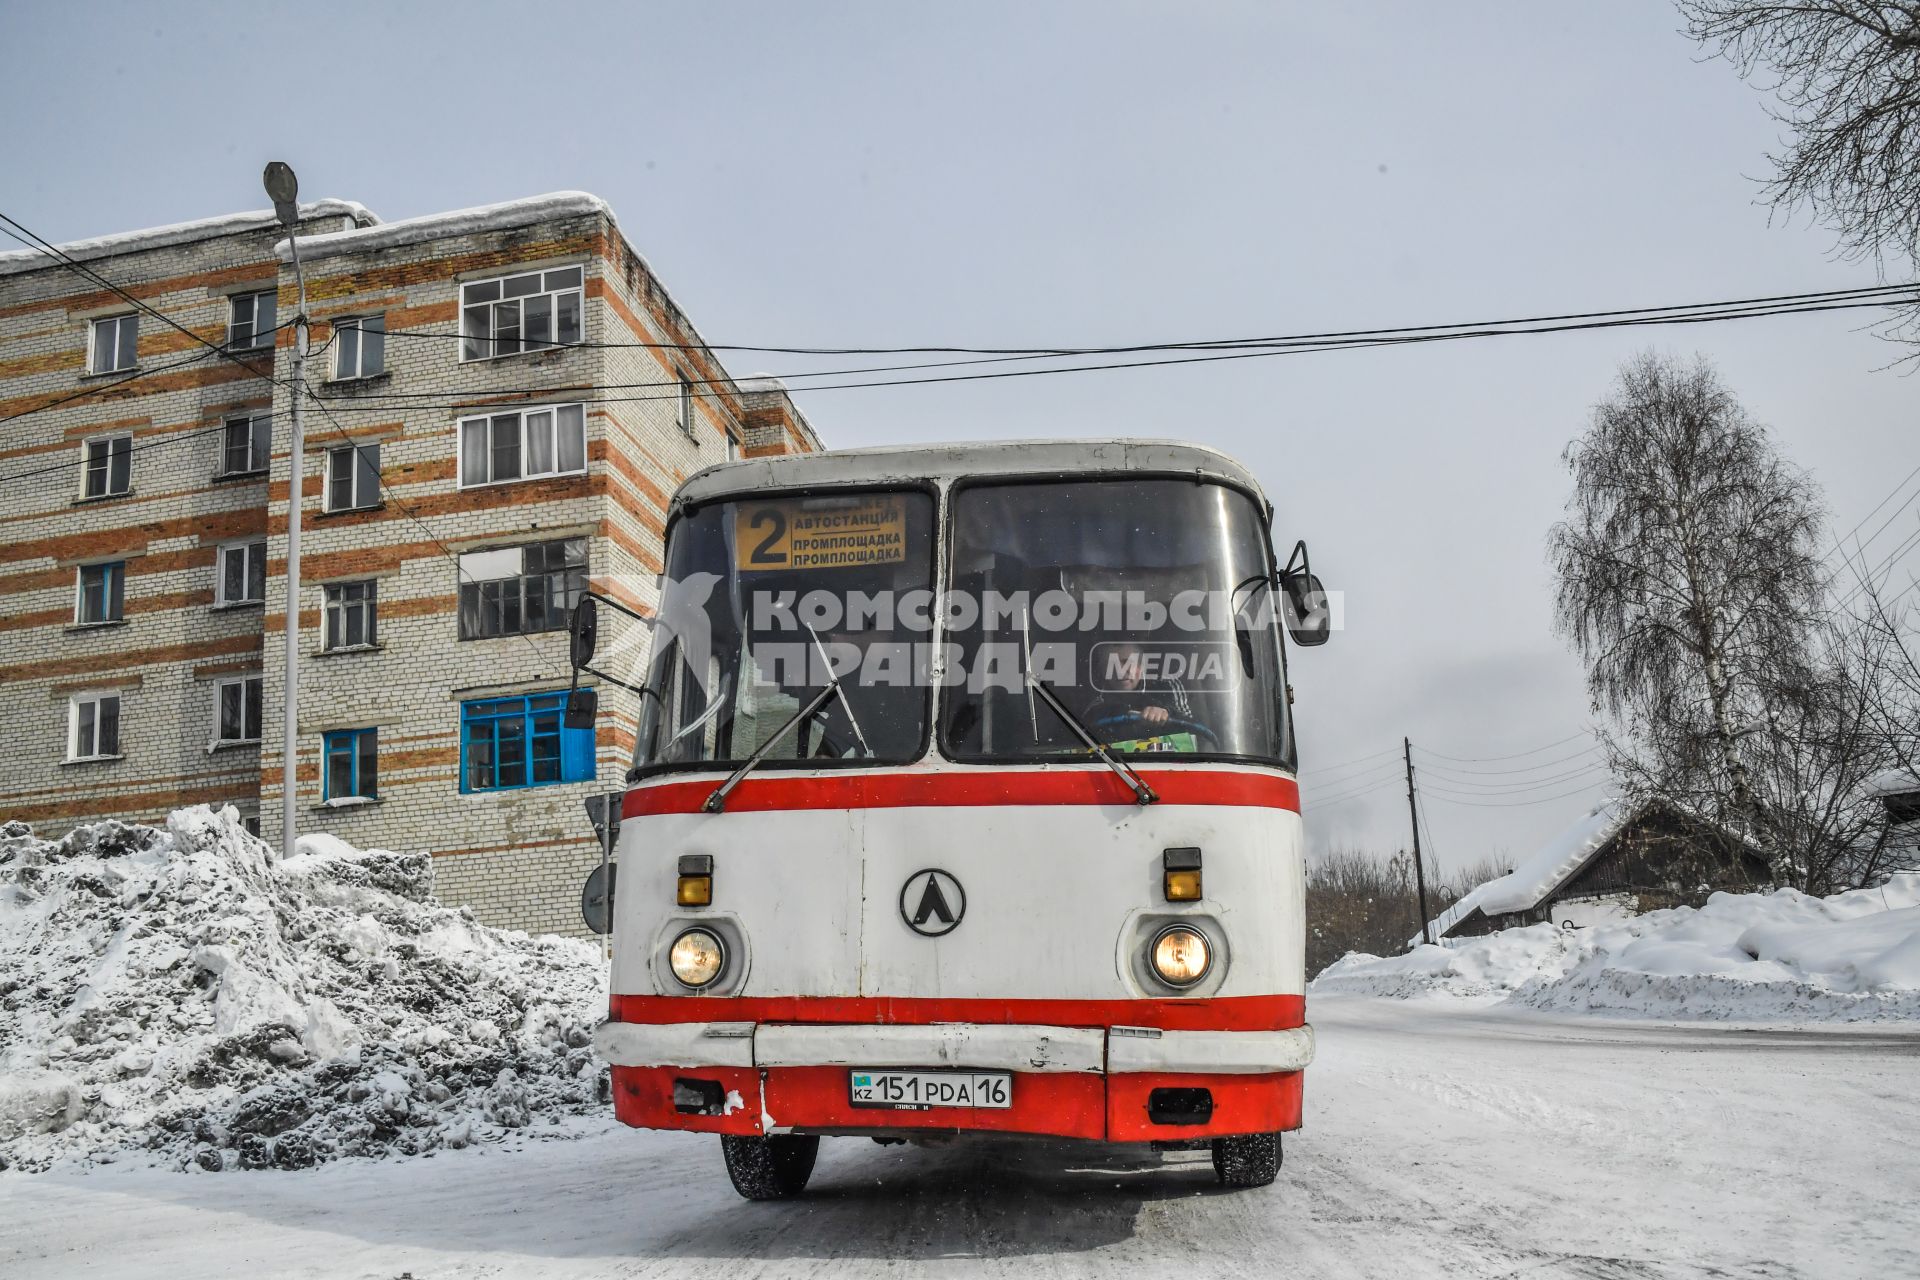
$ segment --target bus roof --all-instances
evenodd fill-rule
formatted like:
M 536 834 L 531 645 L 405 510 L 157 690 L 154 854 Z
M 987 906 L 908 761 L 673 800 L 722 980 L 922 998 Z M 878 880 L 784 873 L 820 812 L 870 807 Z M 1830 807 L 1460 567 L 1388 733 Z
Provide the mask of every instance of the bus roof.
M 1251 491 L 1265 505 L 1264 493 L 1250 471 L 1234 458 L 1206 446 L 1168 440 L 1122 439 L 1114 440 L 1024 440 L 883 447 L 790 454 L 718 464 L 687 478 L 673 498 L 677 507 L 774 488 L 858 486 L 901 481 L 952 480 L 963 478 L 1128 473 L 1186 474 L 1223 481 Z

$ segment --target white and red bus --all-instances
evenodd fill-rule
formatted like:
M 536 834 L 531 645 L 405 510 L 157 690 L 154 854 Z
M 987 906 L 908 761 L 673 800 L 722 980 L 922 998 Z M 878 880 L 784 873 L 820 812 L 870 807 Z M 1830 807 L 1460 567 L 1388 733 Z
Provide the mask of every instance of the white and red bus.
M 1284 567 L 1272 553 L 1270 505 L 1245 467 L 1214 450 L 1174 442 L 1016 443 L 833 452 L 726 463 L 690 477 L 671 502 L 661 599 L 618 836 L 610 1018 L 595 1034 L 623 1123 L 718 1134 L 735 1188 L 751 1199 L 790 1197 L 805 1188 L 822 1135 L 894 1140 L 982 1132 L 1210 1149 L 1224 1184 L 1262 1186 L 1277 1176 L 1281 1132 L 1298 1128 L 1313 1037 L 1304 1015 L 1303 845 L 1283 638 L 1316 645 L 1327 637 L 1323 598 L 1299 547 Z

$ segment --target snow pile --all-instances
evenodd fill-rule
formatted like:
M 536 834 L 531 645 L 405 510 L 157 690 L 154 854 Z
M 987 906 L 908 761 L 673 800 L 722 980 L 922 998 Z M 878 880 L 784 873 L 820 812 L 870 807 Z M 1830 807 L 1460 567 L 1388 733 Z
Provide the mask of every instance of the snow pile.
M 306 1166 L 340 1157 L 416 1154 L 505 1138 L 570 1114 L 601 1111 L 608 1087 L 588 1041 L 607 1004 L 600 948 L 586 943 L 490 928 L 431 901 L 428 857 L 356 850 L 328 836 L 302 838 L 297 856 L 283 859 L 240 827 L 234 809 L 177 811 L 164 830 L 107 822 L 77 829 L 57 844 L 37 839 L 19 822 L 0 827 L 0 1167 L 40 1171 L 58 1163 L 154 1162 L 208 1170 Z
M 1324 970 L 1311 985 L 1314 992 L 1348 992 L 1397 998 L 1463 996 L 1548 1010 L 1629 1016 L 1756 1021 L 1846 1021 L 1920 1017 L 1920 872 L 1905 872 L 1881 887 L 1818 898 L 1785 889 L 1768 894 L 1714 894 L 1703 907 L 1662 910 L 1621 922 L 1570 931 L 1542 923 L 1442 945 L 1422 945 L 1397 958 L 1351 954 Z

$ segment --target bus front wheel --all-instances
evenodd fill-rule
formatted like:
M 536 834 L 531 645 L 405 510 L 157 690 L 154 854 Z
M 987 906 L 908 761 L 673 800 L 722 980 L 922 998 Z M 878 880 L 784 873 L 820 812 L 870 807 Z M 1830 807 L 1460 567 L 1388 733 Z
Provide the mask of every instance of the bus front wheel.
M 816 1161 L 820 1140 L 818 1136 L 778 1135 L 765 1137 L 723 1135 L 721 1140 L 726 1168 L 735 1190 L 746 1199 L 760 1201 L 785 1199 L 797 1196 L 806 1186 Z
M 1213 1139 L 1212 1159 L 1220 1184 L 1230 1188 L 1250 1188 L 1266 1186 L 1275 1181 L 1282 1163 L 1281 1140 L 1279 1133 L 1267 1133 Z

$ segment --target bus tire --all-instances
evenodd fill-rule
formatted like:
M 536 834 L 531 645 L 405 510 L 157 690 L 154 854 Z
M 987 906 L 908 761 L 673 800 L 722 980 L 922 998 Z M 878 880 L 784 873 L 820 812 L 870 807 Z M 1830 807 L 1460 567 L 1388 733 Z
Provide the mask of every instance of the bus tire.
M 725 1164 L 733 1187 L 744 1198 L 757 1201 L 786 1199 L 799 1195 L 807 1184 L 816 1161 L 820 1140 L 818 1136 L 782 1135 L 764 1137 L 723 1135 L 721 1140 Z
M 1255 1188 L 1269 1185 L 1275 1181 L 1282 1163 L 1281 1140 L 1279 1133 L 1267 1133 L 1213 1139 L 1212 1159 L 1220 1183 L 1227 1188 Z

